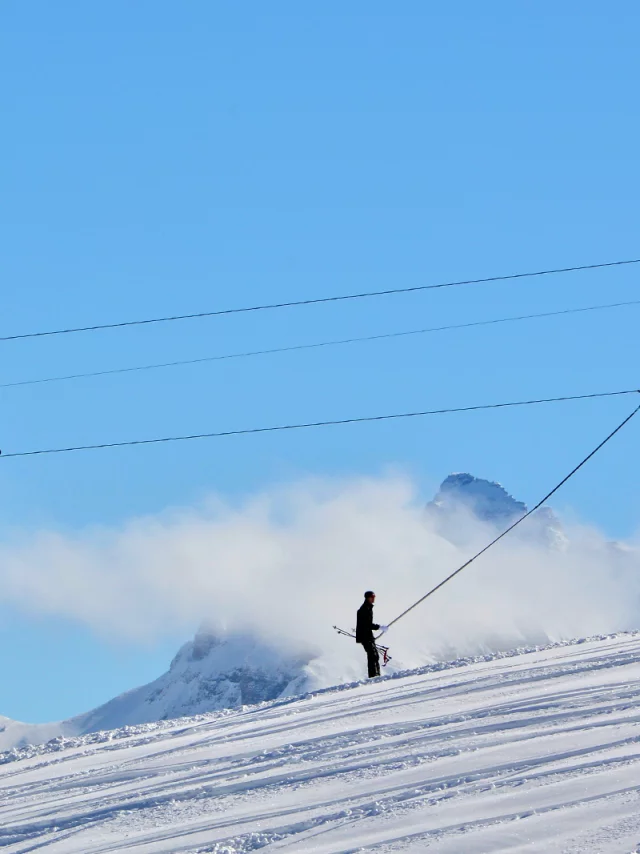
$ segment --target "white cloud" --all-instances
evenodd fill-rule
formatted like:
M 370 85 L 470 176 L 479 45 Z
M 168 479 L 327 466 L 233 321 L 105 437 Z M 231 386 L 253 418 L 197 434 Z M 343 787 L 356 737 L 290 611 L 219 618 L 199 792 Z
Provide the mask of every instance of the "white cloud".
M 279 636 L 293 642 L 308 641 L 334 656 L 347 655 L 345 642 L 330 631 L 334 623 L 350 628 L 364 589 L 371 587 L 378 593 L 377 618 L 386 623 L 469 557 L 480 536 L 489 540 L 490 530 L 473 528 L 471 544 L 455 547 L 427 526 L 422 503 L 408 479 L 390 477 L 344 481 L 307 481 L 255 496 L 235 508 L 216 498 L 201 507 L 133 520 L 118 529 L 88 529 L 72 535 L 42 531 L 0 547 L 0 600 L 35 614 L 52 614 L 83 622 L 102 633 L 134 640 L 175 633 L 201 619 L 234 632 L 250 629 L 267 637 Z M 571 546 L 555 553 L 509 537 L 398 624 L 390 636 L 396 655 L 409 667 L 431 658 L 465 654 L 522 643 L 634 628 L 640 584 L 640 553 L 635 548 L 613 549 L 597 531 L 577 527 L 567 532 Z

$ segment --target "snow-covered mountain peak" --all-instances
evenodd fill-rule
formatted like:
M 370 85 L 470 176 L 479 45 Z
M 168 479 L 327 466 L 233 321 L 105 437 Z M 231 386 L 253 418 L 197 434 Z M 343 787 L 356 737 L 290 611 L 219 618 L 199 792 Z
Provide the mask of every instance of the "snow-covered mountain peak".
M 276 642 L 269 643 L 263 638 L 246 633 L 221 636 L 206 626 L 202 626 L 192 641 L 182 647 L 172 662 L 168 674 L 161 678 L 172 677 L 167 681 L 191 684 L 194 680 L 200 683 L 199 700 L 206 709 L 232 707 L 274 699 L 286 691 L 293 681 L 299 682 L 304 675 L 304 667 L 317 655 L 319 651 L 301 647 L 292 653 L 290 646 L 286 651 Z M 175 717 L 171 714 L 163 717 Z
M 469 538 L 469 533 L 464 523 L 464 519 L 488 524 L 498 530 L 503 530 L 529 511 L 525 503 L 514 498 L 500 483 L 476 477 L 468 473 L 452 473 L 442 483 L 434 499 L 427 506 L 427 516 L 440 533 L 452 542 L 459 543 Z M 541 507 L 516 531 L 518 537 L 556 548 L 564 547 L 566 541 L 560 521 L 549 507 Z
M 291 690 L 292 684 L 304 687 L 306 665 L 318 652 L 302 648 L 294 653 L 283 651 L 279 645 L 249 633 L 221 636 L 203 626 L 192 640 L 182 646 L 173 660 L 168 671 L 152 683 L 121 695 L 80 720 L 82 731 L 110 728 L 128 723 L 143 723 L 253 704 L 274 699 Z
M 525 504 L 511 496 L 501 484 L 476 477 L 467 473 L 453 473 L 444 480 L 432 504 L 445 511 L 461 505 L 465 506 L 481 521 L 507 523 L 524 514 L 527 509 Z
M 278 645 L 250 633 L 220 636 L 203 626 L 193 639 L 182 646 L 173 660 L 168 671 L 153 682 L 122 694 L 94 710 L 66 721 L 44 725 L 23 724 L 0 716 L 0 750 L 31 742 L 35 743 L 59 736 L 74 736 L 131 725 L 135 725 L 228 709 L 254 704 L 305 691 L 308 677 L 307 664 L 319 654 L 317 650 L 299 648 L 295 653 L 285 651 Z

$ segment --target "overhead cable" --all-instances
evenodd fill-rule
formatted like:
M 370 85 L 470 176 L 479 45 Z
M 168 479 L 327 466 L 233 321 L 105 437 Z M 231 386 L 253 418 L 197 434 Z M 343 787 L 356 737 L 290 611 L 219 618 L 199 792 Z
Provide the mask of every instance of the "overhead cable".
M 330 303 L 462 286 L 537 277 L 541 276 L 624 266 L 640 263 L 640 259 L 629 259 L 574 266 L 463 280 L 370 291 L 348 294 L 271 303 L 166 316 L 91 325 L 22 333 L 0 336 L 0 341 L 6 341 L 102 330 L 154 324 L 209 317 Z
M 513 523 L 484 547 L 420 598 L 388 624 L 388 628 L 396 623 L 455 577 L 512 531 L 536 511 L 550 498 L 592 458 L 640 411 L 640 404 L 603 440 L 549 492 L 533 507 Z
M 11 458 L 65 453 L 131 446 L 158 444 L 199 439 L 227 437 L 254 434 L 260 434 L 294 430 L 404 419 L 444 414 L 448 414 L 534 405 L 620 396 L 639 393 L 638 389 L 624 390 L 497 403 L 399 413 L 302 423 L 240 429 L 175 436 L 111 442 L 74 446 L 31 450 L 7 453 L 0 456 L 0 460 Z
M 73 380 L 153 370 L 171 367 L 184 366 L 297 351 L 360 343 L 462 329 L 507 323 L 542 318 L 567 315 L 640 305 L 640 300 L 627 301 L 546 312 L 504 317 L 487 320 L 439 326 L 410 330 L 331 340 L 273 348 L 239 352 L 189 359 L 79 373 L 0 383 L 0 388 L 8 388 Z

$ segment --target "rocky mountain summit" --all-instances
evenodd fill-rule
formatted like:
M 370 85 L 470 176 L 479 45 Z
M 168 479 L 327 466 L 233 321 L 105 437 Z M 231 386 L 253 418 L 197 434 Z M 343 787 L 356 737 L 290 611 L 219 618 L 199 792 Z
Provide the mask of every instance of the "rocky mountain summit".
M 478 527 L 478 523 L 490 524 L 497 533 L 507 528 L 529 511 L 527 505 L 510 495 L 501 484 L 476 477 L 467 473 L 455 473 L 448 476 L 442 483 L 436 496 L 427 506 L 427 518 L 440 534 L 452 542 L 459 544 L 467 541 Z M 543 506 L 524 521 L 514 534 L 522 539 L 555 548 L 563 548 L 566 542 L 561 523 L 552 509 Z

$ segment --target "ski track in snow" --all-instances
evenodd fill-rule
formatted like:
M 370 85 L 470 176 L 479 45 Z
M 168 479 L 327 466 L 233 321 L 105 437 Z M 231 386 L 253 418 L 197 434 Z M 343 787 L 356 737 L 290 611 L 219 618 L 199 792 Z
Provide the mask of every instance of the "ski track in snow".
M 258 850 L 339 854 L 358 851 L 481 854 L 492 852 L 555 854 L 640 854 L 640 635 L 628 634 L 444 668 L 429 668 L 378 681 L 331 689 L 300 698 L 289 698 L 239 710 L 139 726 L 54 742 L 0 754 L 0 848 L 10 853 L 92 854 L 127 851 L 139 854 L 247 854 Z

